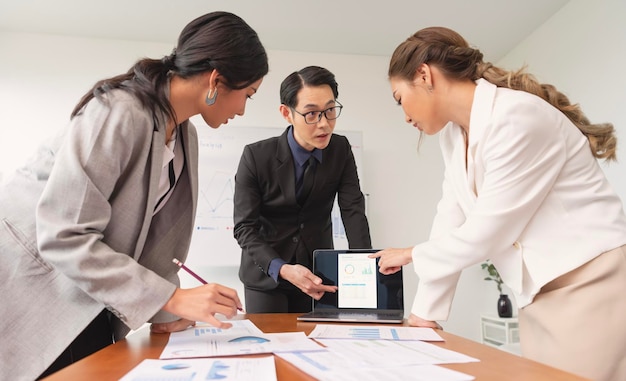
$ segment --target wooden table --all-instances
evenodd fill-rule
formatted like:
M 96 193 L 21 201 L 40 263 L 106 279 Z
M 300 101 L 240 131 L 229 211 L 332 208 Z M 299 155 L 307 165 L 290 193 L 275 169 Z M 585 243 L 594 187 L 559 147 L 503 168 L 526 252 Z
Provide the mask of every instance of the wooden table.
M 585 379 L 527 359 L 442 331 L 437 331 L 446 341 L 433 344 L 479 359 L 481 362 L 441 365 L 473 376 L 478 381 L 493 380 L 522 381 L 581 381 Z M 122 340 L 97 352 L 78 362 L 57 372 L 45 379 L 47 381 L 99 380 L 117 380 L 128 372 L 146 358 L 158 359 L 168 340 L 169 334 L 153 334 L 146 327 Z M 260 329 L 266 333 L 303 331 L 308 335 L 314 328 L 316 323 L 298 322 L 295 318 L 300 314 L 240 314 L 237 319 L 249 319 Z M 277 376 L 278 380 L 316 380 L 280 357 L 275 357 Z

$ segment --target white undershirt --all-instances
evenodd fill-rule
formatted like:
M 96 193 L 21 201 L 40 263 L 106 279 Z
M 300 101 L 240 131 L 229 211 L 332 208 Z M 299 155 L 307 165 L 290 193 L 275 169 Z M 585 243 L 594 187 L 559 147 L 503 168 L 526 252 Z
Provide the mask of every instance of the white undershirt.
M 177 182 L 181 175 L 184 164 L 184 158 L 182 144 L 178 143 L 179 139 L 177 139 L 180 127 L 175 128 L 171 137 L 167 143 L 163 153 L 162 170 L 159 185 L 157 200 L 161 200 L 157 207 L 155 209 L 153 215 L 160 211 L 169 199 Z M 171 161 L 173 161 L 175 177 L 175 181 L 173 186 L 170 185 L 169 166 Z

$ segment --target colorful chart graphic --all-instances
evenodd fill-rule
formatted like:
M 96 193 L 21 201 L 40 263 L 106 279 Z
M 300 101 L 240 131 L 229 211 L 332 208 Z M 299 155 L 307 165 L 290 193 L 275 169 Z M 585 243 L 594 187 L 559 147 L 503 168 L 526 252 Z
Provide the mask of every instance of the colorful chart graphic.
M 239 337 L 229 340 L 229 342 L 244 343 L 262 343 L 269 342 L 269 340 L 265 338 L 253 336 L 241 336 L 243 337 Z

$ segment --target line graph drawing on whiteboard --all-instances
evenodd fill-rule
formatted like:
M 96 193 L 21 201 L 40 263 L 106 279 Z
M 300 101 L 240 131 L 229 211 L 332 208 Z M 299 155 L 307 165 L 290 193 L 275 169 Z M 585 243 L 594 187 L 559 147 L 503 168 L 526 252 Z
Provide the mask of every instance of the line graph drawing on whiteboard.
M 239 266 L 241 250 L 233 235 L 233 204 L 236 170 L 245 145 L 271 137 L 278 136 L 284 132 L 283 128 L 224 126 L 218 129 L 211 129 L 202 121 L 193 120 L 198 132 L 199 154 L 198 203 L 194 231 L 187 261 L 192 266 Z M 347 240 L 336 199 L 335 206 L 331 214 L 334 245 L 338 248 L 348 248 Z M 360 166 L 360 132 L 338 133 L 348 137 L 353 147 L 357 166 Z
M 204 219 L 203 215 L 206 214 L 213 219 L 229 219 L 232 221 L 234 186 L 234 177 L 232 173 L 220 170 L 216 170 L 209 176 L 207 182 L 199 189 L 198 210 L 198 219 Z

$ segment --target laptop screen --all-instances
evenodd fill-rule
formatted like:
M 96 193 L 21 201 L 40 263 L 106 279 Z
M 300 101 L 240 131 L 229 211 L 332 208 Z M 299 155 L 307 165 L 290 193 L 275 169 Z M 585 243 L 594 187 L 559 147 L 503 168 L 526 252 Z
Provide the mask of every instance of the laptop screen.
M 338 291 L 334 293 L 327 293 L 318 301 L 314 301 L 314 309 L 324 308 L 337 309 L 390 310 L 403 310 L 403 286 L 402 271 L 389 275 L 383 275 L 378 270 L 377 258 L 368 258 L 368 255 L 379 250 L 315 250 L 313 256 L 313 265 L 314 273 L 322 279 L 324 284 L 338 286 Z

